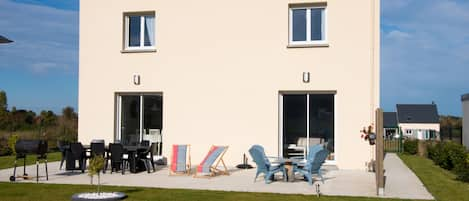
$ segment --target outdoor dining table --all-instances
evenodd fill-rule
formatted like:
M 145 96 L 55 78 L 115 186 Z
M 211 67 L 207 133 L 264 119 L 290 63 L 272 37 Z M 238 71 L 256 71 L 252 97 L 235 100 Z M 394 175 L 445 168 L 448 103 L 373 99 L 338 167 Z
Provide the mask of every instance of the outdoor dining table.
M 129 164 L 130 168 L 129 168 L 131 173 L 138 173 L 139 171 L 144 169 L 144 164 L 138 162 L 140 161 L 138 157 L 140 152 L 143 152 L 149 149 L 149 146 L 137 145 L 124 145 L 124 149 L 125 151 L 128 155 Z

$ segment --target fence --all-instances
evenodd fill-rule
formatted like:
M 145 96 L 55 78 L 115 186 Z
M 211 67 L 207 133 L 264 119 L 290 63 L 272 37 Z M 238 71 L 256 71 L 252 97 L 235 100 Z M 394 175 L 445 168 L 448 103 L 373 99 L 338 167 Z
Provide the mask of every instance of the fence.
M 462 144 L 462 127 L 441 127 L 440 130 L 440 137 L 441 141 L 452 141 L 457 143 Z
M 384 129 L 386 135 L 384 139 L 384 151 L 387 152 L 392 152 L 399 153 L 403 152 L 403 139 L 402 132 L 397 128 L 385 128 L 387 129 Z M 387 134 L 390 133 L 392 134 Z

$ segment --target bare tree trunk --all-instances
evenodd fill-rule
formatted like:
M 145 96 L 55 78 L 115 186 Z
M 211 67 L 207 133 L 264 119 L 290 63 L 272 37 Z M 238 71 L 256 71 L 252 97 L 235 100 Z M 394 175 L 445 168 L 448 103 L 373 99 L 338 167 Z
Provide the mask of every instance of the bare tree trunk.
M 98 195 L 100 195 L 100 174 L 98 171 Z

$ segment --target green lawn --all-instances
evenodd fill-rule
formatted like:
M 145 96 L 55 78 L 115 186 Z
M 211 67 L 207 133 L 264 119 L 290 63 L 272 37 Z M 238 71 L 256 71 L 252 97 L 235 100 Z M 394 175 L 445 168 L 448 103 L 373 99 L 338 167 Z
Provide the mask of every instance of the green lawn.
M 324 201 L 376 201 L 380 200 L 389 201 L 397 201 L 400 199 L 384 199 L 357 197 L 341 197 L 323 196 L 319 198 L 315 196 L 293 195 L 288 195 L 265 193 L 224 192 L 220 191 L 187 190 L 169 189 L 148 188 L 132 187 L 111 187 L 107 186 L 103 187 L 104 191 L 120 191 L 125 193 L 130 197 L 125 201 L 138 200 L 157 200 L 200 201 L 220 200 L 229 201 L 282 201 L 286 200 L 293 201 L 309 201 L 313 200 Z M 0 200 L 19 201 L 33 200 L 40 201 L 70 200 L 71 195 L 78 192 L 83 192 L 94 191 L 95 189 L 88 185 L 69 185 L 47 184 L 0 183 Z
M 4 156 L 0 157 L 0 169 L 4 169 L 14 167 L 15 156 Z M 57 161 L 59 161 L 61 158 L 61 153 L 59 152 L 52 152 L 54 153 L 49 153 L 47 159 L 48 157 L 48 162 Z M 35 164 L 36 160 L 36 156 L 34 155 L 29 155 L 28 154 L 26 162 L 28 164 L 26 165 Z M 18 163 L 19 167 L 23 165 L 23 160 L 19 160 Z
M 416 156 L 404 155 L 400 155 L 401 158 L 408 167 L 417 175 L 427 188 L 438 201 L 469 201 L 469 183 L 465 183 L 455 180 L 456 176 L 452 173 L 443 169 L 438 166 L 434 165 L 432 161 L 426 158 Z

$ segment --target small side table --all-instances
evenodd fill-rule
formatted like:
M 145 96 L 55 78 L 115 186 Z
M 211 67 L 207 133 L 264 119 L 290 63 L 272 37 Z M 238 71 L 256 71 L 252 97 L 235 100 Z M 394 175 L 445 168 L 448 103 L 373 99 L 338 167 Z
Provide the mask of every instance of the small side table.
M 288 160 L 285 160 L 284 166 L 286 170 L 287 174 L 287 181 L 290 182 L 294 182 L 295 180 L 293 169 L 294 165 L 294 162 L 290 159 L 286 159 Z

